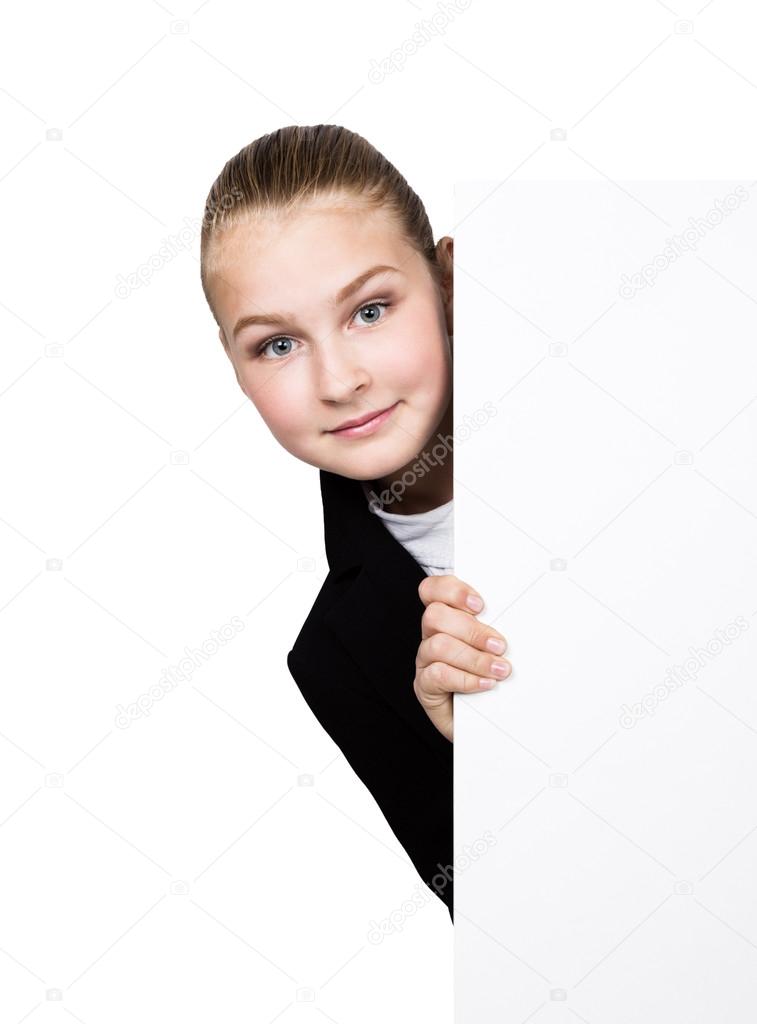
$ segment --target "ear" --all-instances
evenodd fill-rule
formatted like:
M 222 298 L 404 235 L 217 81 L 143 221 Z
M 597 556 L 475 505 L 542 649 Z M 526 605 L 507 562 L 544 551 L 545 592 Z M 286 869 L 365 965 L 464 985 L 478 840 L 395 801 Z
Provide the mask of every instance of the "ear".
M 453 237 L 445 236 L 438 241 L 436 248 L 438 260 L 442 269 L 441 292 L 445 312 L 447 331 L 451 337 L 453 332 L 453 270 L 454 266 L 453 247 Z

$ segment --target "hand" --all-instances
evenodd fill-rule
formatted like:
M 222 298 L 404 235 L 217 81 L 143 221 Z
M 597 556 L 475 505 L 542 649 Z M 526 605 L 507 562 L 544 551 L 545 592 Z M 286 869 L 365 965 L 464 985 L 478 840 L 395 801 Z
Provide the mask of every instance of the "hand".
M 480 595 L 454 575 L 431 575 L 420 582 L 418 593 L 426 608 L 422 617 L 422 638 L 416 659 L 415 693 L 433 723 L 449 740 L 453 741 L 453 692 L 470 693 L 492 688 L 500 679 L 509 676 L 512 665 L 499 657 L 507 647 L 504 637 L 494 629 L 478 621 L 474 616 L 485 607 Z M 497 675 L 496 664 L 504 665 L 504 670 Z M 468 605 L 467 598 L 474 599 L 474 607 Z

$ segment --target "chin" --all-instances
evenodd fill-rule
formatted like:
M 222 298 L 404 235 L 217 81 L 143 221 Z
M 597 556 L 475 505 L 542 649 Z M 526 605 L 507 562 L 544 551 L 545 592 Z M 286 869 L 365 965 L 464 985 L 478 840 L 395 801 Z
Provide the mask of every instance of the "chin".
M 354 452 L 346 453 L 340 460 L 333 460 L 333 465 L 324 465 L 323 468 L 342 476 L 367 482 L 392 475 L 417 457 L 419 453 L 415 446 L 409 451 L 399 452 L 390 445 L 386 446 L 387 450 L 370 452 L 368 444 L 355 445 Z

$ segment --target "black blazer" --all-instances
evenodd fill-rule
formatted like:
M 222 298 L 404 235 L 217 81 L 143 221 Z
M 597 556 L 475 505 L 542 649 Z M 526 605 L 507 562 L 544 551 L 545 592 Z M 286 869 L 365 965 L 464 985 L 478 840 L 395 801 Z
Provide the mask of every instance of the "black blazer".
M 425 608 L 417 592 L 425 571 L 370 509 L 360 482 L 319 469 L 324 519 L 325 546 L 329 572 L 287 658 L 288 667 L 306 702 L 375 799 L 389 825 L 428 887 L 446 904 L 453 921 L 453 744 L 434 727 L 414 693 L 415 659 L 421 638 L 421 617 Z

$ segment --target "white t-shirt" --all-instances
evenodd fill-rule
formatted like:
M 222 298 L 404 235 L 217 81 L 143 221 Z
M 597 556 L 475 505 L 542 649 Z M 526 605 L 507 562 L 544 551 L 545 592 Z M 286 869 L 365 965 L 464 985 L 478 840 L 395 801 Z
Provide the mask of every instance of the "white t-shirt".
M 371 489 L 365 482 L 361 482 L 370 510 L 382 520 L 385 526 L 399 542 L 407 549 L 428 575 L 454 574 L 454 533 L 453 500 L 428 511 L 414 514 L 400 514 L 388 512 L 377 507 L 370 499 Z

